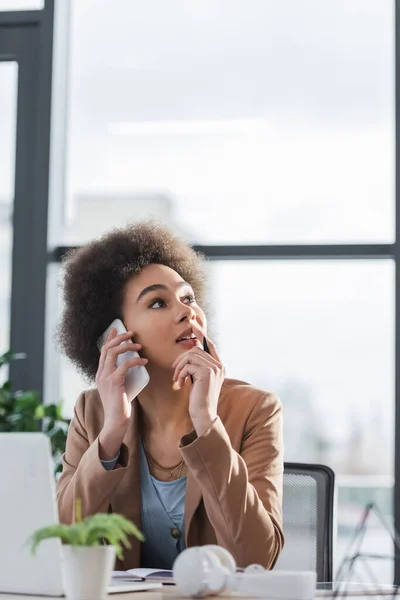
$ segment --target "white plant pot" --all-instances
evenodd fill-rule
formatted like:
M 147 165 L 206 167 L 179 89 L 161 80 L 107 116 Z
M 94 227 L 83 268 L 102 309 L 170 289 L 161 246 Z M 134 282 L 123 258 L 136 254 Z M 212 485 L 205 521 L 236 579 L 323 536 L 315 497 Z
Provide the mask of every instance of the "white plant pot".
M 104 600 L 107 596 L 107 590 L 111 580 L 111 574 L 115 560 L 115 549 L 113 545 L 104 546 L 84 547 L 77 546 L 63 545 L 64 581 L 64 589 L 67 600 Z

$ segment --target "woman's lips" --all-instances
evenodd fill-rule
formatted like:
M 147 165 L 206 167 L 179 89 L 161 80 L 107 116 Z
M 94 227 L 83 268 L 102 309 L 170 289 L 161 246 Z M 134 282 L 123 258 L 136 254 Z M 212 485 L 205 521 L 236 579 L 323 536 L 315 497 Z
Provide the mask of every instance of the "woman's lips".
M 176 342 L 178 344 L 183 346 L 184 347 L 189 349 L 192 348 L 197 345 L 200 347 L 201 347 L 200 341 L 196 338 L 189 338 L 191 339 L 187 339 Z

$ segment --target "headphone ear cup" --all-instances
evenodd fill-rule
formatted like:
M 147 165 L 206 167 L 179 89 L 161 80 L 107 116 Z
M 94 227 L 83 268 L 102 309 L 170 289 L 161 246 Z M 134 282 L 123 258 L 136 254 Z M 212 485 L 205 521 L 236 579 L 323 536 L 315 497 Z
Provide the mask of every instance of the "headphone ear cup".
M 220 550 L 226 551 L 218 546 L 206 546 L 189 548 L 183 551 L 176 559 L 173 566 L 173 574 L 176 584 L 182 595 L 192 597 L 203 597 L 221 592 L 227 586 L 227 581 L 232 572 L 232 564 L 233 558 L 228 553 L 228 558 Z M 224 560 L 225 564 L 230 564 L 229 568 L 222 563 L 221 558 Z
M 215 551 L 216 546 L 207 545 L 202 547 L 203 555 L 203 559 L 207 564 L 206 584 L 208 593 L 217 594 L 222 591 L 223 591 L 226 586 L 227 580 L 231 572 L 222 564 L 219 553 Z
M 202 549 L 211 549 L 215 556 L 217 556 L 222 566 L 226 568 L 229 574 L 234 574 L 237 568 L 236 563 L 233 557 L 230 552 L 226 549 L 220 546 L 216 545 L 205 545 Z
M 203 597 L 207 595 L 206 576 L 207 574 L 202 555 L 202 547 L 192 547 L 186 549 L 178 555 L 173 564 L 173 578 L 179 590 L 183 596 L 190 597 Z

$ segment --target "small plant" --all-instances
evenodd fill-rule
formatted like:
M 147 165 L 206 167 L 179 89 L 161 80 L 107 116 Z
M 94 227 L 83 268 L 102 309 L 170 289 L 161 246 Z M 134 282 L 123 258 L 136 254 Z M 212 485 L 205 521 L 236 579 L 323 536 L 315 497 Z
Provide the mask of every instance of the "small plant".
M 38 393 L 34 391 L 13 391 L 11 381 L 7 380 L 0 386 L 0 432 L 32 432 L 41 431 L 49 437 L 51 444 L 56 473 L 61 471 L 61 456 L 65 450 L 68 428 L 70 421 L 62 417 L 62 403 L 56 404 L 43 405 Z M 24 357 L 10 351 L 0 356 L 0 368 L 6 366 L 13 360 Z
M 51 538 L 59 538 L 66 544 L 73 546 L 98 546 L 102 544 L 104 540 L 115 547 L 116 554 L 119 559 L 123 559 L 122 545 L 129 549 L 131 545 L 127 537 L 129 534 L 133 535 L 141 541 L 144 541 L 144 536 L 134 524 L 123 516 L 116 514 L 99 513 L 82 519 L 82 514 L 81 510 L 82 504 L 81 499 L 76 499 L 76 522 L 70 525 L 60 524 L 51 525 L 40 529 L 34 532 L 27 542 L 30 545 L 32 554 L 34 554 L 38 546 L 43 540 Z

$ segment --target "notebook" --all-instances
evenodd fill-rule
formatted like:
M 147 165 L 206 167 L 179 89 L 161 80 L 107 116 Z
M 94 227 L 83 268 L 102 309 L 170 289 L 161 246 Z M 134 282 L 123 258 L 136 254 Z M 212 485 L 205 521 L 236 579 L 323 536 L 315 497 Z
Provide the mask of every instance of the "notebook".
M 175 585 L 173 577 L 173 571 L 164 569 L 136 568 L 125 571 L 113 571 L 112 576 L 113 581 L 123 580 L 128 581 L 142 581 Z

